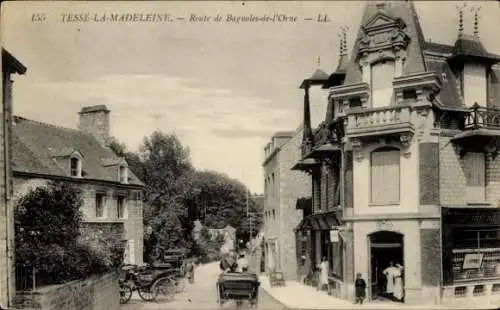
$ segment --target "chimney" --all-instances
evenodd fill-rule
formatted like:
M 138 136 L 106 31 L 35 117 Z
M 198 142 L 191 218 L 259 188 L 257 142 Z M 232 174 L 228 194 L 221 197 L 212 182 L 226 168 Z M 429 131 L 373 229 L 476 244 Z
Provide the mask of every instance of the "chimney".
M 110 136 L 110 121 L 109 114 L 110 112 L 105 105 L 97 105 L 91 106 L 83 107 L 79 114 L 79 130 L 85 133 L 92 135 L 102 146 L 106 146 L 109 142 Z

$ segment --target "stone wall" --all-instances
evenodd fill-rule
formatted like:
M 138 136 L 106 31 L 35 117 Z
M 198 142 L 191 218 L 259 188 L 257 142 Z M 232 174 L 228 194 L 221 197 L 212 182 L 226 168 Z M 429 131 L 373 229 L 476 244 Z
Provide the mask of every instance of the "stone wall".
M 296 238 L 294 230 L 302 219 L 302 210 L 296 210 L 297 199 L 311 195 L 311 178 L 305 173 L 301 171 L 294 171 L 290 169 L 301 159 L 302 128 L 295 133 L 295 134 L 282 148 L 280 152 L 280 159 L 279 163 L 280 169 L 280 242 L 282 267 L 286 280 L 297 280 L 297 267 Z
M 118 277 L 118 273 L 111 273 L 100 276 L 97 276 L 84 280 L 73 281 L 65 284 L 49 286 L 40 288 L 34 291 L 18 291 L 15 296 L 13 302 L 14 309 L 33 309 L 56 310 L 119 310 L 119 298 Z

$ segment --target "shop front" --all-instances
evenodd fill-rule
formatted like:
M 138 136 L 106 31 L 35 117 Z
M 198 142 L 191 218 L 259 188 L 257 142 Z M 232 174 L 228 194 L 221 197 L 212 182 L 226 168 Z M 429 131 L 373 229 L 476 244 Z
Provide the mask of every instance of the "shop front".
M 312 270 L 319 265 L 323 257 L 327 258 L 329 269 L 329 293 L 337 297 L 342 296 L 342 289 L 344 269 L 344 247 L 343 229 L 339 220 L 341 216 L 338 211 L 312 215 L 305 217 L 296 229 L 297 239 L 297 253 L 298 257 L 307 257 L 310 268 Z M 300 271 L 300 264 L 298 268 Z
M 454 208 L 443 208 L 442 219 L 443 259 L 443 300 L 452 299 L 471 298 L 496 295 L 500 298 L 500 210 L 495 208 L 476 208 L 472 209 Z

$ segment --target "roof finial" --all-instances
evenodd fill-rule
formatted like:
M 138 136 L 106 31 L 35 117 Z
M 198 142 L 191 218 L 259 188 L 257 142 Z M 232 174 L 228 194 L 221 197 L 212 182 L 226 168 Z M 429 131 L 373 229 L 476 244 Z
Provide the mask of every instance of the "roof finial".
M 341 52 L 341 56 L 343 56 L 347 54 L 347 30 L 349 29 L 348 26 L 342 26 L 341 29 L 342 36 L 341 39 L 341 45 L 342 47 Z
M 463 22 L 463 9 L 466 5 L 466 3 L 462 3 L 461 5 L 457 5 L 456 8 L 458 9 L 459 19 L 459 26 L 458 31 L 459 29 L 459 34 L 457 35 L 462 36 L 463 34 L 464 27 Z
M 479 12 L 481 9 L 481 7 L 479 6 L 475 6 L 471 8 L 471 11 L 474 12 L 474 33 L 473 31 L 474 38 L 480 39 L 479 38 L 479 32 L 478 28 L 479 18 Z
M 318 56 L 317 59 L 317 65 L 319 69 L 320 66 L 320 56 Z
M 344 54 L 344 45 L 342 29 L 341 27 L 341 32 L 340 30 L 338 34 L 339 40 L 339 49 L 340 51 L 339 56 L 345 55 Z

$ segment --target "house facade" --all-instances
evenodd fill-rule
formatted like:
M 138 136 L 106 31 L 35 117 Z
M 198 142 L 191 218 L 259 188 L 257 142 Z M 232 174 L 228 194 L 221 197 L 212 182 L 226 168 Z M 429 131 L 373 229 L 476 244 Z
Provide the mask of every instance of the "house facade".
M 13 192 L 12 169 L 11 163 L 12 159 L 12 108 L 13 102 L 12 98 L 13 86 L 12 76 L 15 74 L 25 74 L 27 69 L 24 65 L 5 49 L 2 49 L 2 60 L 1 64 L 2 72 L 2 108 L 1 112 L 0 141 L 0 219 L 0 305 L 5 306 L 9 306 L 15 291 L 14 250 L 14 215 L 12 211 L 12 196 Z
M 129 169 L 125 159 L 117 156 L 107 145 L 109 138 L 110 111 L 103 105 L 84 107 L 79 114 L 79 129 L 64 128 L 19 117 L 14 117 L 13 128 L 13 144 L 14 158 L 13 162 L 14 192 L 17 197 L 21 197 L 32 188 L 45 185 L 50 181 L 57 180 L 70 182 L 81 189 L 84 203 L 82 211 L 84 217 L 82 230 L 84 236 L 99 234 L 106 236 L 114 235 L 125 243 L 124 263 L 143 264 L 143 211 L 142 193 L 145 185 Z
M 345 52 L 345 34 L 337 70 L 323 81 L 308 79 L 304 80 L 304 135 L 302 143 L 302 157 L 293 168 L 306 172 L 312 183 L 311 215 L 305 216 L 297 228 L 297 238 L 304 241 L 305 250 L 316 263 L 325 255 L 330 262 L 330 283 L 334 295 L 354 300 L 354 275 L 359 272 L 368 282 L 368 298 L 381 298 L 385 289 L 383 271 L 392 261 L 403 266 L 404 303 L 433 303 L 463 301 L 484 297 L 492 299 L 500 292 L 500 216 L 498 209 L 500 194 L 500 160 L 497 156 L 499 144 L 500 125 L 500 57 L 486 50 L 480 40 L 476 12 L 474 29 L 464 30 L 461 11 L 459 15 L 458 35 L 453 46 L 425 41 L 416 11 L 411 1 L 389 2 L 377 1 L 366 5 L 350 58 Z M 309 88 L 320 83 L 328 93 L 327 110 L 324 120 L 315 131 L 311 127 Z
M 297 271 L 296 242 L 293 230 L 301 219 L 301 211 L 296 209 L 297 200 L 302 197 L 310 195 L 310 180 L 302 173 L 290 169 L 301 156 L 302 128 L 294 132 L 277 132 L 265 148 L 265 159 L 263 164 L 265 177 L 264 204 L 264 226 L 263 230 L 264 262 L 266 272 L 281 271 L 287 280 L 294 280 L 298 278 Z

